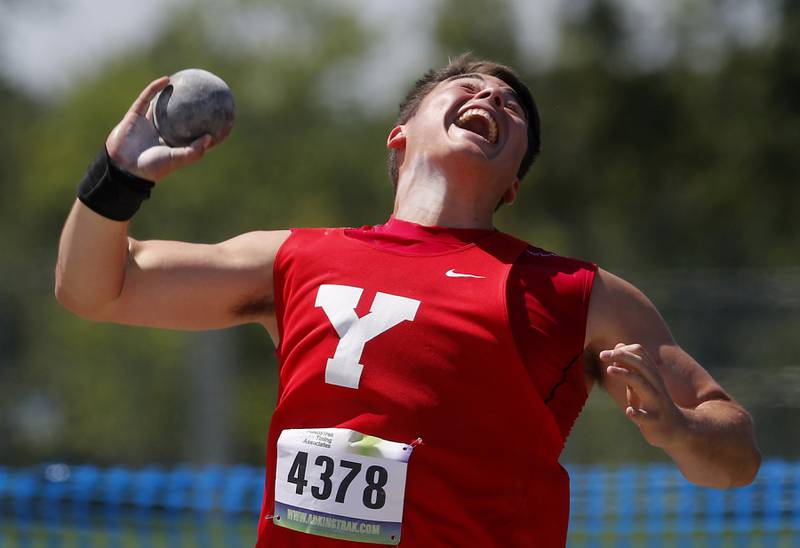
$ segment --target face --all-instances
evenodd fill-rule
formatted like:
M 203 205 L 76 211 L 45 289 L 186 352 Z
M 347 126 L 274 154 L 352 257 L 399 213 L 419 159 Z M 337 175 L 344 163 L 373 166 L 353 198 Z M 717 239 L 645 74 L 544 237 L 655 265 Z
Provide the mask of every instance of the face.
M 472 74 L 455 77 L 440 83 L 425 97 L 415 115 L 403 126 L 394 130 L 390 136 L 389 146 L 393 146 L 392 137 L 400 135 L 404 163 L 419 157 L 436 164 L 439 169 L 461 181 L 472 179 L 496 185 L 502 196 L 503 186 L 517 184 L 517 172 L 527 147 L 527 121 L 519 99 L 511 87 L 496 77 L 480 74 Z

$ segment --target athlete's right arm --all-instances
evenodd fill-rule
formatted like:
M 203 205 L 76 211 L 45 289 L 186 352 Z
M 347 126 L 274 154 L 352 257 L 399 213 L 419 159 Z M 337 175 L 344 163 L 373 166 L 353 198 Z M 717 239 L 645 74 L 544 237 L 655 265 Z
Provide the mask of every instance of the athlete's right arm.
M 62 233 L 56 270 L 56 295 L 60 303 L 80 316 L 91 320 L 176 329 L 213 329 L 249 322 L 260 322 L 272 332 L 273 312 L 272 268 L 277 250 L 289 235 L 289 231 L 265 231 L 248 233 L 214 245 L 197 244 L 173 241 L 138 241 L 126 236 L 127 223 L 107 220 L 76 200 Z
M 167 241 L 137 241 L 127 236 L 128 222 L 108 219 L 76 200 L 62 231 L 56 268 L 56 297 L 63 305 L 80 316 L 93 320 L 178 329 L 208 329 L 255 321 L 264 324 L 275 338 L 272 309 L 272 267 L 278 248 L 288 236 L 288 231 L 260 232 L 248 233 L 215 245 L 206 245 Z M 166 77 L 151 82 L 142 92 L 105 142 L 109 158 L 119 167 L 142 178 L 157 181 L 175 169 L 199 160 L 212 144 L 209 136 L 202 137 L 187 147 L 173 148 L 162 145 L 153 126 L 148 108 L 151 98 L 170 82 Z

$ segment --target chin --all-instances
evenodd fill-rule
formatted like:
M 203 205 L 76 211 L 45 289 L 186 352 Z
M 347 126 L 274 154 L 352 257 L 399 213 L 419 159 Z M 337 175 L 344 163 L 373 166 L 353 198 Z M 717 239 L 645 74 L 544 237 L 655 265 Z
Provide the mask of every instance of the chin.
M 450 152 L 455 161 L 452 162 L 463 171 L 478 172 L 485 174 L 499 175 L 502 170 L 497 153 L 491 154 L 475 143 L 465 143 L 465 144 L 453 147 Z

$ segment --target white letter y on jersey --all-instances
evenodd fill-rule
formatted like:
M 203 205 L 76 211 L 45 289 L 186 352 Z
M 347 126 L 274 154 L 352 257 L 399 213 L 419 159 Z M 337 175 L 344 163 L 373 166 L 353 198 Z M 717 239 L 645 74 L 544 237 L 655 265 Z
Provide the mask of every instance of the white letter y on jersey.
M 342 285 L 324 284 L 319 287 L 314 307 L 321 307 L 332 324 L 340 339 L 333 357 L 327 360 L 325 375 L 325 383 L 358 389 L 363 366 L 359 362 L 367 342 L 403 321 L 413 321 L 420 304 L 419 300 L 378 292 L 374 299 L 369 313 L 360 318 L 356 314 L 355 310 L 363 292 L 362 288 Z

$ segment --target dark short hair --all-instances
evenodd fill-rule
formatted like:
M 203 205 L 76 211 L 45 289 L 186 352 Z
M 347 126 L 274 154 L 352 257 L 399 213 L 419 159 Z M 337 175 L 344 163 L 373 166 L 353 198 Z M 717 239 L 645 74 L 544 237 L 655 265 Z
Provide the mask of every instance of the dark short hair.
M 438 84 L 448 79 L 467 74 L 482 74 L 499 78 L 512 88 L 519 98 L 528 122 L 527 127 L 528 145 L 517 173 L 518 178 L 522 180 L 540 151 L 540 120 L 537 107 L 529 89 L 511 67 L 488 61 L 474 59 L 470 53 L 465 53 L 452 60 L 444 67 L 427 71 L 413 86 L 400 104 L 396 125 L 405 124 L 414 116 L 423 100 Z M 397 163 L 397 154 L 395 149 L 390 149 L 388 155 L 388 168 L 393 187 L 397 188 L 399 174 Z

